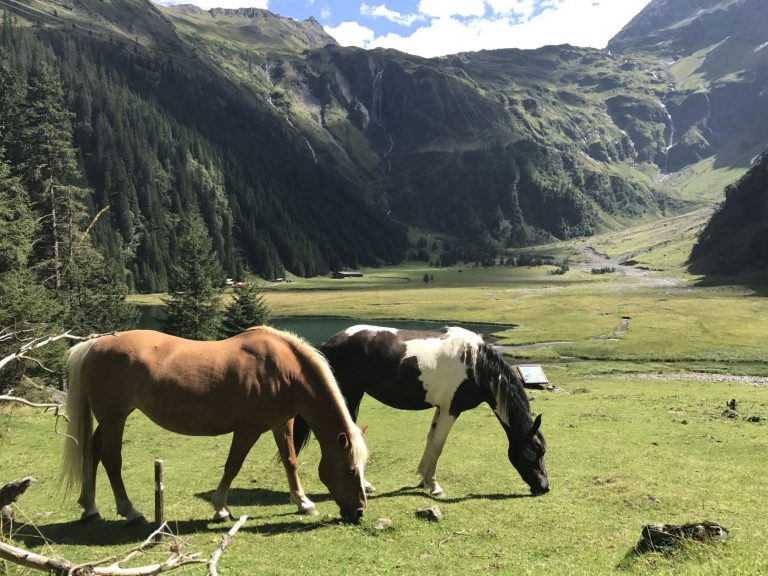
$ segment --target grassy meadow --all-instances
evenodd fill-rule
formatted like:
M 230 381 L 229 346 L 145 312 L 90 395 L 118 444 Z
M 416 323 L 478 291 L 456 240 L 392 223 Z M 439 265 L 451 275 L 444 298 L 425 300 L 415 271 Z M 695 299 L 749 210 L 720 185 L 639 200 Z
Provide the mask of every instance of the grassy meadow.
M 716 381 L 705 375 L 768 376 L 768 328 L 765 299 L 754 289 L 730 286 L 707 286 L 684 272 L 683 264 L 694 235 L 695 222 L 667 222 L 678 230 L 660 245 L 652 228 L 590 239 L 589 245 L 609 258 L 642 248 L 635 258 L 646 269 L 632 273 L 590 274 L 590 262 L 579 262 L 586 244 L 575 242 L 543 249 L 559 258 L 570 255 L 571 268 L 565 275 L 551 275 L 555 267 L 431 269 L 418 265 L 366 270 L 362 279 L 299 279 L 266 287 L 266 298 L 275 315 L 336 315 L 383 322 L 403 318 L 515 325 L 496 335 L 514 360 L 541 362 L 556 392 L 530 391 L 532 411 L 542 413 L 551 493 L 535 499 L 506 459 L 505 436 L 487 405 L 463 414 L 448 441 L 437 474 L 447 496 L 437 502 L 445 518 L 433 524 L 416 518 L 415 509 L 435 502 L 416 487 L 416 471 L 432 413 L 395 411 L 366 398 L 360 411 L 371 456 L 365 475 L 377 488 L 359 525 L 337 523 L 338 510 L 317 477 L 319 450 L 315 441 L 300 458 L 302 481 L 309 496 L 319 504 L 320 518 L 294 516 L 271 435 L 260 439 L 233 485 L 230 502 L 234 515 L 249 514 L 249 520 L 219 562 L 221 574 L 684 574 L 767 574 L 768 566 L 764 504 L 768 488 L 768 388 L 737 380 Z M 55 433 L 53 417 L 28 408 L 0 407 L 0 482 L 31 474 L 39 480 L 18 503 L 10 539 L 37 552 L 83 561 L 109 556 L 139 544 L 152 529 L 120 527 L 105 474 L 100 470 L 98 496 L 106 522 L 98 525 L 79 525 L 75 495 L 64 496 L 56 484 L 62 438 Z M 152 461 L 165 459 L 166 516 L 190 549 L 210 555 L 228 526 L 209 523 L 212 510 L 208 501 L 221 473 L 230 437 L 188 438 L 161 431 L 140 415 L 130 417 L 124 445 L 124 479 L 137 507 L 151 515 L 153 504 Z M 689 543 L 667 552 L 634 552 L 643 524 L 705 521 L 718 522 L 730 531 L 729 542 L 714 544 Z M 133 562 L 140 565 L 167 553 L 163 546 Z M 730 398 L 738 400 L 738 418 L 723 412 Z M 22 574 L 23 570 L 0 561 L 0 574 Z M 391 518 L 393 526 L 380 531 L 373 526 L 378 518 Z M 179 572 L 202 575 L 204 567 L 190 567 Z M 423 283 L 424 272 L 434 275 L 434 283 Z

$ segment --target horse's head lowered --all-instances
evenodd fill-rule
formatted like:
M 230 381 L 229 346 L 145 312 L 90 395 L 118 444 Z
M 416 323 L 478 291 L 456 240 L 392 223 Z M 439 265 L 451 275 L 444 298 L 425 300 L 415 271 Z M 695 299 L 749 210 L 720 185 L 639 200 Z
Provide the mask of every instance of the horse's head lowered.
M 532 495 L 537 496 L 547 493 L 550 489 L 544 459 L 546 445 L 545 440 L 539 429 L 541 422 L 541 415 L 537 415 L 530 431 L 521 438 L 513 438 L 506 426 L 509 441 L 508 458 L 525 482 L 529 485 Z
M 367 499 L 364 487 L 364 466 L 367 459 L 367 449 L 360 433 L 352 435 L 342 432 L 338 436 L 334 445 L 323 451 L 319 466 L 319 476 L 339 506 L 341 515 L 344 520 L 356 522 L 363 516 L 367 503 Z
M 536 496 L 549 492 L 549 484 L 544 459 L 546 444 L 543 436 L 539 430 L 541 423 L 541 414 L 531 421 L 530 406 L 521 380 L 501 356 L 490 345 L 482 343 L 474 353 L 473 370 L 478 387 L 486 391 L 486 399 L 491 406 L 505 431 L 509 441 L 508 458 L 523 479 L 529 486 L 532 494 Z

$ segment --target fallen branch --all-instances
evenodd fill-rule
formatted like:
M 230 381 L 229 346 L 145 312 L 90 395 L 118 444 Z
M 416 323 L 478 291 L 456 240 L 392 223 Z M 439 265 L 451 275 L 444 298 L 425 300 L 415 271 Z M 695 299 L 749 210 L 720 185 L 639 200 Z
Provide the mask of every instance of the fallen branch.
M 0 558 L 28 568 L 52 572 L 58 575 L 77 576 L 93 575 L 98 576 L 150 576 L 192 564 L 206 564 L 210 562 L 200 558 L 200 553 L 180 553 L 181 547 L 177 539 L 169 546 L 170 556 L 163 562 L 130 568 L 124 568 L 120 566 L 148 547 L 154 545 L 153 539 L 159 533 L 168 533 L 166 522 L 161 527 L 151 534 L 141 545 L 134 549 L 124 558 L 107 566 L 100 566 L 107 562 L 114 561 L 115 557 L 93 562 L 78 564 L 62 558 L 52 558 L 22 549 L 0 541 Z
M 218 560 L 226 549 L 230 544 L 235 535 L 245 523 L 247 519 L 247 515 L 242 515 L 236 523 L 223 537 L 221 542 L 218 547 L 214 550 L 208 563 L 209 575 L 212 576 L 218 576 L 217 567 Z

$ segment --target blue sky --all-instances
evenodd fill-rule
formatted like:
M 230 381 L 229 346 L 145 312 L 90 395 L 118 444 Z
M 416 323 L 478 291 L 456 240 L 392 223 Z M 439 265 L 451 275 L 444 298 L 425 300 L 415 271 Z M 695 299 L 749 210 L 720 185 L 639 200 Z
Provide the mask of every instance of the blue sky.
M 218 7 L 253 7 L 266 8 L 278 14 L 301 20 L 314 16 L 340 44 L 367 48 L 384 47 L 429 57 L 474 50 L 516 47 L 533 48 L 549 44 L 569 44 L 600 48 L 640 11 L 650 0 L 368 0 L 364 2 L 357 0 L 155 0 L 162 4 L 193 3 L 205 8 Z

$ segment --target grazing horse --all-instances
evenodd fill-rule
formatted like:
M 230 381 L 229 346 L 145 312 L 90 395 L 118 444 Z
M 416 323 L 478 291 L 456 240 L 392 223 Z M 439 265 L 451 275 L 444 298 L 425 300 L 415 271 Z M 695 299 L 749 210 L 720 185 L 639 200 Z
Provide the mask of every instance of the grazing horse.
M 221 480 L 213 495 L 214 520 L 232 519 L 227 504 L 228 490 L 250 449 L 262 433 L 272 429 L 291 483 L 291 497 L 307 501 L 296 478 L 290 421 L 297 413 L 310 425 L 320 443 L 322 453 L 318 474 L 339 506 L 343 519 L 356 520 L 362 516 L 367 502 L 364 487 L 364 466 L 368 454 L 360 430 L 353 422 L 329 366 L 320 353 L 297 336 L 265 327 L 258 327 L 219 342 L 192 341 L 152 331 L 136 330 L 104 336 L 75 345 L 69 353 L 68 435 L 63 470 L 68 487 L 81 484 L 82 519 L 99 516 L 95 501 L 96 472 L 99 461 L 103 463 L 110 481 L 119 514 L 131 521 L 142 517 L 129 500 L 121 475 L 121 449 L 125 421 L 136 408 L 159 426 L 179 434 L 205 436 L 234 433 Z M 98 423 L 94 432 L 92 414 Z M 291 468 L 297 483 L 291 482 Z
M 490 405 L 506 434 L 509 443 L 508 458 L 535 496 L 550 491 L 544 462 L 545 440 L 540 431 L 541 415 L 531 419 L 529 402 L 520 378 L 501 356 L 477 334 L 458 327 L 449 327 L 439 330 L 417 331 L 371 326 L 357 325 L 340 332 L 319 346 L 334 371 L 352 416 L 356 420 L 360 403 L 365 392 L 390 407 L 406 410 L 436 409 L 427 438 L 427 444 L 418 469 L 422 479 L 420 485 L 427 488 L 434 497 L 442 496 L 444 492 L 436 479 L 437 462 L 453 424 L 462 412 L 477 407 L 483 400 Z M 294 422 L 294 445 L 298 453 L 308 441 L 310 430 L 298 416 Z

